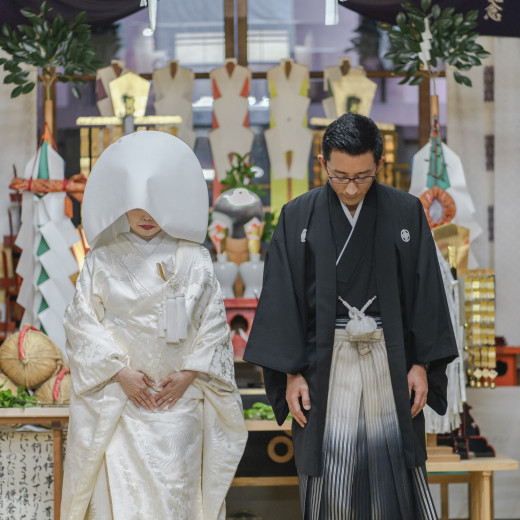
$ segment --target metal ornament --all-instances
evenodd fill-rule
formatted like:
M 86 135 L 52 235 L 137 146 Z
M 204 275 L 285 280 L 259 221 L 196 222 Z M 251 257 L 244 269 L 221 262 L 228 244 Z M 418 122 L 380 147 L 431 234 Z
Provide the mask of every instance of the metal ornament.
M 224 192 L 215 200 L 213 211 L 213 217 L 216 218 L 220 215 L 225 215 L 231 222 L 230 234 L 231 238 L 245 238 L 245 233 L 243 226 L 253 218 L 255 217 L 262 221 L 264 216 L 263 205 L 259 196 L 252 192 L 244 188 L 236 188 Z

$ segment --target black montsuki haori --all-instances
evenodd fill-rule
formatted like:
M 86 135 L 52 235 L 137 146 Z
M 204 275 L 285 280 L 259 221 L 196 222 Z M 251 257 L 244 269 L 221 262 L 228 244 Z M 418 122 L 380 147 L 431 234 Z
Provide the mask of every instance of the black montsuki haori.
M 309 386 L 311 409 L 304 412 L 308 421 L 303 429 L 293 420 L 293 436 L 298 472 L 317 477 L 321 472 L 322 441 L 326 422 L 327 401 L 337 308 L 337 286 L 341 287 L 342 280 L 337 279 L 336 259 L 338 250 L 345 242 L 348 232 L 347 226 L 336 224 L 347 221 L 338 200 L 329 184 L 309 192 L 286 204 L 282 211 L 266 257 L 263 289 L 244 357 L 248 361 L 263 367 L 266 391 L 280 425 L 289 414 L 286 399 L 286 374 L 302 373 Z M 446 365 L 457 356 L 457 349 L 432 235 L 419 199 L 397 189 L 374 183 L 366 195 L 359 219 L 345 253 L 355 276 L 363 276 L 364 254 L 371 249 L 371 267 L 375 275 L 378 310 L 382 320 L 393 393 L 402 439 L 406 467 L 412 468 L 424 465 L 426 457 L 424 416 L 422 412 L 412 420 L 407 374 L 413 364 L 428 364 L 428 405 L 439 414 L 444 414 L 447 406 Z

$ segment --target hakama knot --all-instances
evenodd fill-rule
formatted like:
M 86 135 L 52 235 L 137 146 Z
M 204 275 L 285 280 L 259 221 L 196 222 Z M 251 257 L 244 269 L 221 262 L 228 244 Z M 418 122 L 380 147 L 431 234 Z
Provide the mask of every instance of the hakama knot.
M 365 316 L 365 311 L 374 300 L 377 297 L 375 296 L 365 304 L 361 310 L 349 305 L 349 304 L 340 297 L 338 298 L 344 306 L 348 308 L 350 320 L 348 322 L 345 329 L 350 335 L 353 341 L 357 341 L 361 340 L 372 333 L 377 329 L 376 321 L 370 316 Z

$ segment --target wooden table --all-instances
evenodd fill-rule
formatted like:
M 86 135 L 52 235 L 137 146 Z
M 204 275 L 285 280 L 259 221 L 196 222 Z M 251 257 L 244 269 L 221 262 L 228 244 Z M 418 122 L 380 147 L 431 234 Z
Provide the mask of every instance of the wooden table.
M 246 487 L 269 486 L 298 486 L 298 476 L 278 476 L 276 477 L 235 477 L 232 483 L 232 487 Z M 290 435 L 292 431 L 292 421 L 285 421 L 280 427 L 275 421 L 263 420 L 245 420 L 246 425 L 248 432 L 261 431 L 282 431 Z
M 474 458 L 466 460 L 444 462 L 428 461 L 426 465 L 430 483 L 469 482 L 470 488 L 470 513 L 471 520 L 493 520 L 493 494 L 492 477 L 494 471 L 517 470 L 519 466 L 517 461 L 499 454 L 492 458 Z M 54 478 L 54 520 L 60 520 L 60 510 L 63 474 L 63 428 L 68 424 L 69 416 L 69 408 L 65 406 L 50 406 L 21 409 L 0 409 L 0 424 L 39 424 L 52 428 L 53 436 Z M 295 475 L 285 477 L 243 477 L 235 478 L 232 485 L 237 487 L 254 486 L 279 486 L 298 485 L 298 480 Z M 274 421 L 253 421 L 247 420 L 246 424 L 248 431 L 284 431 L 290 435 L 291 427 L 291 422 L 287 421 L 279 427 Z
M 31 407 L 23 409 L 19 408 L 0 408 L 0 424 L 5 424 L 9 425 L 18 424 L 38 424 L 52 428 L 53 438 L 53 462 L 54 484 L 54 520 L 60 520 L 60 511 L 63 475 L 63 428 L 68 424 L 69 416 L 69 410 L 68 406 L 50 406 L 46 407 Z
M 493 471 L 518 470 L 519 462 L 497 453 L 496 457 L 474 457 L 466 460 L 442 462 L 430 461 L 425 462 L 428 473 L 428 479 L 430 483 L 438 483 L 443 484 L 453 482 L 469 482 L 469 494 L 470 516 L 471 520 L 494 520 L 493 501 Z M 441 518 L 448 518 L 443 503 L 443 513 Z
M 448 461 L 427 461 L 426 465 L 429 483 L 438 483 L 442 485 L 452 482 L 469 482 L 469 493 L 470 515 L 471 520 L 493 520 L 493 471 L 518 470 L 519 466 L 518 462 L 498 453 L 496 457 L 475 457 L 468 460 Z M 285 486 L 298 484 L 298 479 L 295 475 L 285 477 L 240 477 L 234 479 L 232 486 Z M 247 420 L 246 423 L 248 431 L 280 431 L 291 432 L 291 421 L 287 421 L 279 427 L 274 421 L 253 421 Z M 445 505 L 443 501 L 443 515 L 440 520 L 447 518 L 447 499 Z
M 245 422 L 248 431 L 277 431 L 292 432 L 292 421 L 285 421 L 280 427 L 275 421 L 263 420 L 246 420 Z

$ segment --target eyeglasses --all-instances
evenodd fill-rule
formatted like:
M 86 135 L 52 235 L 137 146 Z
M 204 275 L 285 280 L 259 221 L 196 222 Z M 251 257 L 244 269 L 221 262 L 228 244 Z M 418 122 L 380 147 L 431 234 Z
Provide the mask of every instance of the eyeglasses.
M 328 171 L 327 165 L 325 165 L 326 172 L 328 177 L 330 181 L 336 184 L 347 184 L 352 181 L 356 184 L 363 184 L 370 183 L 376 176 L 376 174 L 369 176 L 356 177 L 356 178 L 343 177 L 331 176 Z M 377 169 L 376 172 L 377 174 Z

